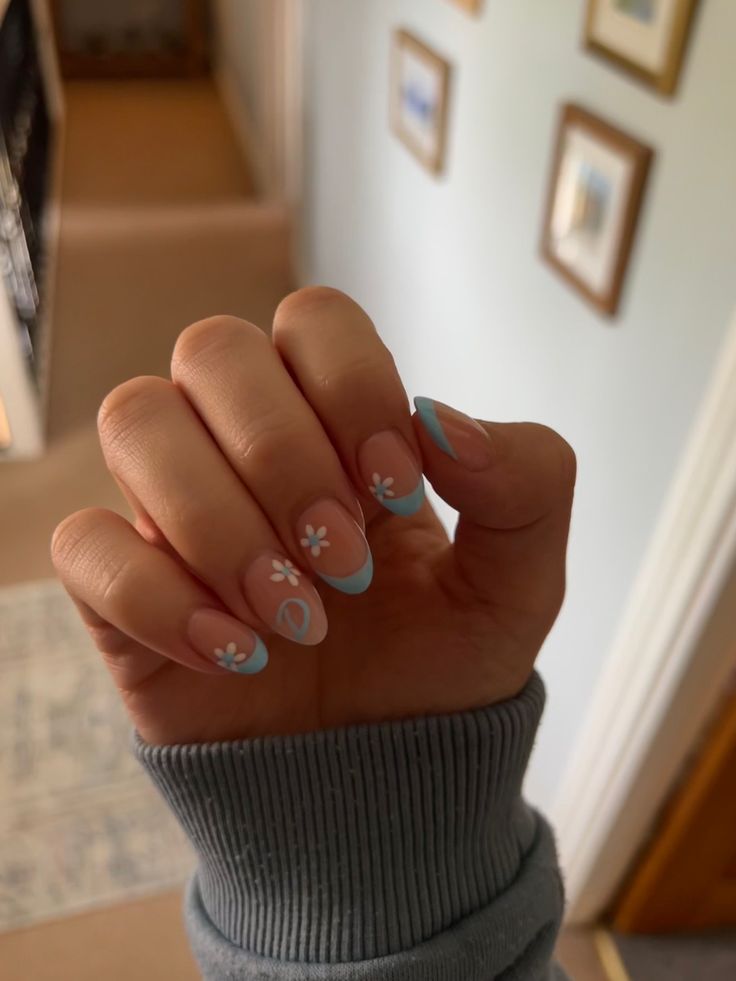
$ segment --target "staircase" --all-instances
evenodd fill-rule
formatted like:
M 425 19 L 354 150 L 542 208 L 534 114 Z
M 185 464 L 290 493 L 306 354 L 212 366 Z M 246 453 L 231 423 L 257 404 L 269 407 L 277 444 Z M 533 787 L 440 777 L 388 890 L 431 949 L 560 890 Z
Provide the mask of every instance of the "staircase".
M 49 438 L 92 419 L 106 391 L 133 374 L 166 374 L 174 339 L 186 324 L 213 314 L 231 313 L 268 328 L 277 302 L 291 287 L 288 222 L 285 206 L 259 198 L 213 82 L 209 79 L 152 81 L 72 82 L 66 88 L 67 111 L 59 259 L 54 305 Z

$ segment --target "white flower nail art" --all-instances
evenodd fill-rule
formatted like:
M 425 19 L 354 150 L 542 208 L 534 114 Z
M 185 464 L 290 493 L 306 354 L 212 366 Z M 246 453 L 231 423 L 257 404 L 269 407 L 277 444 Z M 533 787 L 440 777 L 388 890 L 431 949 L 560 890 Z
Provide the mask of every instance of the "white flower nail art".
M 316 531 L 311 524 L 307 524 L 305 528 L 305 537 L 301 538 L 300 543 L 304 548 L 309 548 L 313 557 L 318 557 L 323 549 L 329 547 L 330 543 L 326 538 L 327 531 L 326 526 L 319 527 Z
M 296 569 L 291 561 L 287 559 L 281 560 L 274 559 L 271 564 L 275 571 L 271 574 L 270 580 L 274 582 L 279 582 L 288 581 L 291 586 L 298 586 L 298 578 L 301 574 L 300 570 Z
M 394 482 L 394 477 L 387 477 L 382 479 L 378 473 L 373 473 L 372 478 L 373 483 L 369 489 L 379 502 L 383 502 L 384 498 L 390 498 L 395 496 L 394 491 L 390 489 Z
M 238 665 L 242 663 L 247 659 L 247 655 L 243 652 L 239 652 L 237 646 L 234 642 L 229 642 L 224 650 L 220 648 L 216 648 L 214 652 L 218 665 L 223 668 L 233 671 L 238 671 Z

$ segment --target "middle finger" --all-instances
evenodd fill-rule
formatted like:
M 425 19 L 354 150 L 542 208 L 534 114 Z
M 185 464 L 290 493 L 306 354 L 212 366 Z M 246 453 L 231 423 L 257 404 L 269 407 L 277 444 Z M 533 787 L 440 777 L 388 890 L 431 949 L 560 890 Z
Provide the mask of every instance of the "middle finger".
M 268 338 L 254 325 L 229 317 L 218 317 L 192 325 L 179 337 L 172 360 L 172 377 L 193 405 L 228 460 L 266 515 L 284 543 L 327 583 L 345 593 L 362 593 L 371 582 L 373 565 L 370 550 L 362 530 L 362 511 L 344 469 L 318 418 L 293 381 Z

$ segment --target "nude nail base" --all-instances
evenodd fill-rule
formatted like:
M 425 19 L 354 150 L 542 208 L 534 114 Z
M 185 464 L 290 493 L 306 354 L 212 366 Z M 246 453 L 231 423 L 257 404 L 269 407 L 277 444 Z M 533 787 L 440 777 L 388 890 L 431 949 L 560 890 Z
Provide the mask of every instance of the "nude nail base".
M 229 615 L 217 610 L 201 609 L 191 615 L 188 626 L 188 634 L 191 645 L 199 655 L 221 668 L 234 674 L 249 675 L 259 673 L 267 666 L 269 657 L 266 645 L 256 632 Z

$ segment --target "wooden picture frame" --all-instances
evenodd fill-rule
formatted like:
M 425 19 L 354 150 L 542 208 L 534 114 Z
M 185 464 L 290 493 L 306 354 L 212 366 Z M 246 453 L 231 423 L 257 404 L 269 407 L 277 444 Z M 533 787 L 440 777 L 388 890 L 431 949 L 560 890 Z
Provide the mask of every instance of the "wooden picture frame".
M 64 78 L 168 77 L 196 76 L 205 73 L 208 67 L 207 0 L 180 0 L 182 46 L 174 50 L 108 51 L 91 51 L 79 50 L 69 46 L 63 29 L 64 5 L 70 0 L 51 0 L 50 7 L 61 72 Z
M 583 42 L 587 50 L 606 59 L 662 95 L 671 96 L 676 90 L 699 0 L 671 0 L 670 4 L 656 5 L 655 0 L 588 0 Z
M 563 278 L 604 315 L 613 316 L 618 308 L 625 275 L 634 239 L 647 179 L 654 154 L 652 149 L 579 105 L 568 103 L 561 108 L 544 219 L 541 249 L 544 258 Z
M 402 29 L 395 32 L 393 44 L 390 115 L 393 131 L 427 170 L 436 175 L 443 173 L 446 158 L 451 69 L 450 63 L 409 31 Z
M 449 0 L 455 5 L 467 12 L 475 15 L 479 14 L 483 8 L 484 0 Z

